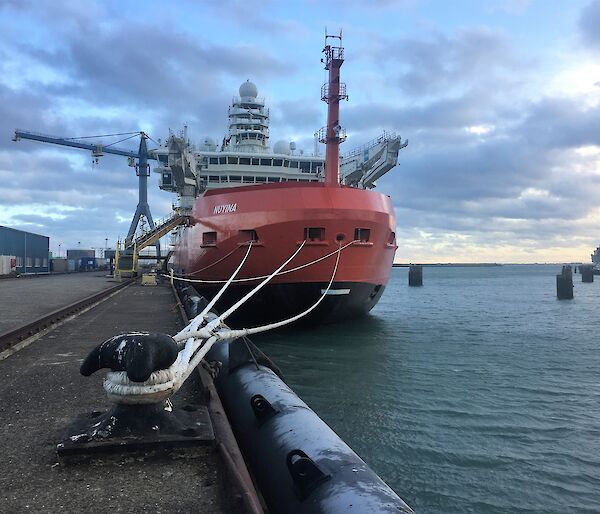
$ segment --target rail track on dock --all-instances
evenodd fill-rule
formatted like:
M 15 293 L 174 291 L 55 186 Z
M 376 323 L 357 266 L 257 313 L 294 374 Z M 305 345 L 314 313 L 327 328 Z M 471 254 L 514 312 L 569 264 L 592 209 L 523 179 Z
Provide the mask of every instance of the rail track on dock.
M 15 347 L 20 343 L 45 330 L 49 329 L 73 315 L 75 315 L 92 306 L 135 281 L 135 278 L 131 278 L 116 285 L 64 306 L 51 312 L 15 329 L 11 329 L 0 334 L 0 353 Z

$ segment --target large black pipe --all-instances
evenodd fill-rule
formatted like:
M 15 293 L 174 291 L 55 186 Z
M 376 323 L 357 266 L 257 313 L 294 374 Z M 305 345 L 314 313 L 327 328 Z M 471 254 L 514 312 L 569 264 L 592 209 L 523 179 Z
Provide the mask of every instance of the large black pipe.
M 365 462 L 270 369 L 258 362 L 244 341 L 238 340 L 231 343 L 217 345 L 208 353 L 207 360 L 220 362 L 221 366 L 216 381 L 218 391 L 245 458 L 272 513 L 362 513 L 413 512 L 405 502 L 367 466 Z

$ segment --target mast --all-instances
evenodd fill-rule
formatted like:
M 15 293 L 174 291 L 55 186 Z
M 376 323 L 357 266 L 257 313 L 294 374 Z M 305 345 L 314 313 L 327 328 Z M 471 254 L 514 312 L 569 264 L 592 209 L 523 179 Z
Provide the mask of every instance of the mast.
M 345 130 L 340 125 L 339 120 L 340 100 L 347 99 L 345 84 L 340 82 L 340 69 L 344 61 L 344 49 L 342 45 L 342 32 L 338 35 L 325 35 L 325 46 L 323 50 L 325 57 L 322 61 L 325 65 L 325 69 L 329 71 L 328 83 L 324 84 L 321 89 L 321 99 L 328 104 L 327 126 L 319 130 L 319 140 L 326 145 L 325 174 L 325 184 L 329 186 L 339 186 L 340 182 L 339 161 L 339 146 L 346 138 Z M 331 38 L 334 44 L 328 43 Z

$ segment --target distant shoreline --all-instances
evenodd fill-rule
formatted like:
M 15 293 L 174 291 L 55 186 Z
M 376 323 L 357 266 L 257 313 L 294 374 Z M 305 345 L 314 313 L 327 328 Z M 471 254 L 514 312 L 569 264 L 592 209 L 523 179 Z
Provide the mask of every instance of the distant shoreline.
M 425 264 L 413 263 L 394 263 L 392 267 L 408 267 L 412 265 L 419 265 L 425 267 L 436 267 L 440 266 L 449 267 L 490 267 L 501 266 L 504 264 L 496 263 L 429 263 Z
M 425 267 L 496 267 L 510 265 L 510 266 L 541 265 L 554 265 L 558 266 L 566 264 L 564 263 L 422 263 L 394 263 L 392 267 L 408 267 L 412 265 L 419 265 Z M 583 265 L 585 263 L 577 262 L 571 262 L 570 265 L 575 266 Z

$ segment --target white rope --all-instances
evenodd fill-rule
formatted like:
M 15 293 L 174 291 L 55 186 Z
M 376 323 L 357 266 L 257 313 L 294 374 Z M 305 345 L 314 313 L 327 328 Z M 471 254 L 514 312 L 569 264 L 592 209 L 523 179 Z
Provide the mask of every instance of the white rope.
M 252 244 L 251 242 L 246 253 L 246 254 L 241 262 L 229 279 L 203 310 L 203 311 L 194 318 L 190 322 L 179 334 L 187 332 L 195 331 L 205 319 L 207 315 L 224 293 L 242 268 L 248 257 L 252 248 Z
M 328 293 L 334 280 L 338 267 L 341 252 L 341 248 L 339 248 L 334 268 L 329 282 L 325 290 L 323 290 L 317 302 L 303 312 L 290 318 L 281 321 L 266 325 L 248 329 L 234 330 L 229 330 L 217 333 L 216 336 L 225 340 L 233 339 L 266 331 L 276 329 L 291 323 L 305 316 L 314 310 L 322 301 Z
M 241 247 L 239 246 L 238 246 L 224 256 L 208 265 L 204 267 L 194 271 L 188 274 L 188 276 L 196 275 L 197 274 L 221 262 L 234 253 Z M 252 241 L 250 241 L 250 246 L 252 243 Z
M 109 372 L 104 382 L 104 387 L 110 399 L 117 403 L 133 404 L 156 403 L 164 400 L 177 391 L 208 352 L 215 342 L 230 339 L 224 335 L 229 330 L 222 327 L 224 320 L 255 294 L 295 258 L 305 245 L 305 240 L 296 251 L 280 266 L 270 275 L 221 315 L 207 323 L 204 327 L 200 328 L 215 303 L 222 295 L 242 268 L 250 253 L 252 245 L 250 245 L 243 259 L 230 278 L 213 299 L 188 325 L 172 338 L 177 342 L 185 341 L 185 345 L 179 353 L 175 362 L 166 370 L 155 371 L 145 382 L 140 383 L 130 381 L 125 372 Z
M 341 247 L 325 255 L 304 264 L 280 272 L 276 275 L 278 276 L 294 272 L 313 265 L 324 260 L 342 250 L 347 248 L 355 243 L 360 242 L 360 240 L 353 240 Z M 212 280 L 190 279 L 183 277 L 178 277 L 171 274 L 169 277 L 173 280 L 184 282 L 211 284 L 221 284 L 227 282 L 223 280 Z M 265 279 L 269 275 L 262 275 L 264 276 L 259 276 L 236 279 L 232 281 L 235 283 L 246 282 Z

